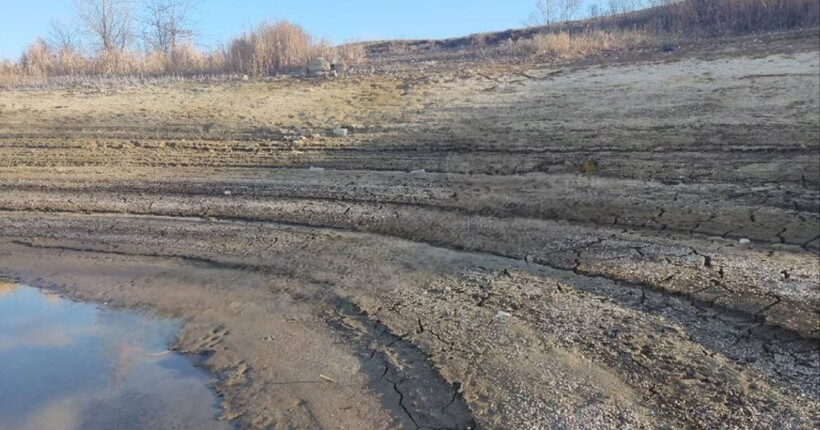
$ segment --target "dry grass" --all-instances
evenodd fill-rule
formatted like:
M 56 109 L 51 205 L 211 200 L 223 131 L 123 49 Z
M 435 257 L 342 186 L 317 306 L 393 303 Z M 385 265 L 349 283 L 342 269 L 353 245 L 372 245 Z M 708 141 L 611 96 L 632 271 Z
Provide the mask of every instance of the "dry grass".
M 816 0 L 683 0 L 673 2 L 666 8 L 657 8 L 652 25 L 659 31 L 669 31 L 693 34 L 711 34 L 718 35 L 814 26 L 820 24 L 820 3 Z
M 6 62 L 0 65 L 0 81 L 7 83 L 24 77 L 87 76 L 131 76 L 192 75 L 236 73 L 257 76 L 264 76 L 303 69 L 313 57 L 324 56 L 330 59 L 339 59 L 349 63 L 360 63 L 365 57 L 364 46 L 353 43 L 333 47 L 327 41 L 315 39 L 299 26 L 286 21 L 280 21 L 270 24 L 262 24 L 258 28 L 231 41 L 227 49 L 217 49 L 212 52 L 203 52 L 190 44 L 181 44 L 170 53 L 102 52 L 91 57 L 82 53 L 53 49 L 44 39 L 39 39 L 29 46 L 17 64 Z
M 230 70 L 234 72 L 260 76 L 288 71 L 305 66 L 315 52 L 321 49 L 320 43 L 315 42 L 310 35 L 299 26 L 285 21 L 280 21 L 272 24 L 262 24 L 254 31 L 248 33 L 232 41 L 228 47 L 227 64 Z
M 589 31 L 577 34 L 571 34 L 567 32 L 539 35 L 532 38 L 509 42 L 501 48 L 515 55 L 568 59 L 581 57 L 604 51 L 630 48 L 647 42 L 651 38 L 646 32 L 638 31 Z
M 820 2 L 816 0 L 665 0 L 665 5 L 631 14 L 613 16 L 608 18 L 544 27 L 544 33 L 529 37 L 504 41 L 497 49 L 510 55 L 556 58 L 575 58 L 603 51 L 623 49 L 661 41 L 673 34 L 678 37 L 705 36 L 714 36 L 815 26 L 820 25 Z M 471 47 L 484 47 L 487 35 L 470 35 Z
M 497 38 L 498 34 L 476 34 L 469 37 L 468 49 L 498 54 L 555 58 L 572 58 L 664 40 L 672 34 L 682 38 L 695 36 L 732 34 L 815 26 L 820 25 L 820 0 L 654 0 L 661 6 L 633 13 L 545 27 L 535 35 L 531 32 L 522 37 Z M 338 59 L 350 64 L 360 63 L 367 58 L 366 43 L 348 43 L 336 46 L 314 38 L 298 25 L 285 21 L 259 25 L 257 29 L 233 39 L 225 49 L 203 52 L 188 44 L 182 44 L 169 53 L 144 54 L 112 51 L 91 56 L 63 49 L 54 49 L 41 38 L 30 45 L 17 63 L 0 62 L 0 83 L 7 83 L 30 77 L 37 78 L 60 76 L 176 76 L 242 74 L 260 76 L 292 72 L 303 69 L 313 57 L 324 56 L 329 60 Z
M 280 21 L 272 24 L 262 24 L 256 30 L 233 40 L 230 44 L 226 55 L 227 69 L 232 72 L 260 76 L 292 71 L 296 69 L 304 68 L 311 59 L 320 56 L 330 59 L 339 59 L 349 63 L 358 63 L 365 57 L 364 47 L 360 44 L 350 43 L 334 47 L 330 45 L 327 41 L 315 39 L 299 26 L 286 21 Z

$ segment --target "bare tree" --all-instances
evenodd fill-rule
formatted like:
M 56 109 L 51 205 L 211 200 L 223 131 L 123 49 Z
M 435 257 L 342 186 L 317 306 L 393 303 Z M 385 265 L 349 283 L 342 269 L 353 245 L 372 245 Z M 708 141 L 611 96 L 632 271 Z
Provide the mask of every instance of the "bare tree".
M 75 8 L 82 28 L 88 36 L 92 38 L 99 49 L 105 52 L 123 51 L 132 40 L 132 29 L 131 0 L 75 0 Z
M 561 0 L 538 0 L 535 5 L 535 10 L 530 15 L 526 23 L 527 25 L 536 26 L 548 26 L 555 23 L 557 21 L 558 11 L 558 2 Z
M 583 0 L 558 0 L 558 4 L 560 12 L 560 18 L 562 22 L 566 22 L 572 20 L 577 12 Z
M 188 41 L 196 35 L 195 31 L 191 28 L 190 15 L 194 8 L 199 4 L 199 0 L 145 0 L 143 15 L 141 20 L 146 27 L 143 35 L 143 39 L 149 49 L 156 52 L 160 52 L 170 57 L 182 42 Z
M 598 3 L 593 1 L 587 5 L 587 17 L 590 21 L 592 27 L 597 28 L 601 25 L 601 8 Z
M 613 16 L 619 14 L 622 8 L 622 0 L 608 0 L 608 15 Z
M 74 53 L 80 51 L 80 44 L 79 37 L 76 30 L 70 27 L 63 22 L 58 20 L 52 20 L 50 23 L 50 27 L 48 39 L 48 43 L 52 48 L 54 50 L 61 53 Z
M 594 2 L 587 4 L 587 14 L 588 18 L 592 19 L 597 21 L 600 17 L 601 16 L 601 12 L 599 4 L 595 2 Z
M 548 26 L 556 23 L 568 21 L 574 18 L 583 0 L 538 0 L 535 5 L 535 10 L 531 13 L 529 18 L 526 22 L 527 25 L 537 26 L 540 25 Z

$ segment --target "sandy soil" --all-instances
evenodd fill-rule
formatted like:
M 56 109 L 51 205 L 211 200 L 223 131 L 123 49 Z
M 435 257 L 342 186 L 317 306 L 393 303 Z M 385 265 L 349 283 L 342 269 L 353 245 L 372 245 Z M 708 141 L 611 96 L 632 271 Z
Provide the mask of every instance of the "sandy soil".
M 150 84 L 11 89 L 0 91 L 0 275 L 82 299 L 155 312 L 187 321 L 176 348 L 197 358 L 214 376 L 226 418 L 243 428 L 816 428 L 820 422 L 820 260 L 820 55 L 817 31 L 697 50 L 560 64 L 398 66 L 344 80 Z M 342 124 L 352 131 L 348 137 L 334 137 L 329 130 Z

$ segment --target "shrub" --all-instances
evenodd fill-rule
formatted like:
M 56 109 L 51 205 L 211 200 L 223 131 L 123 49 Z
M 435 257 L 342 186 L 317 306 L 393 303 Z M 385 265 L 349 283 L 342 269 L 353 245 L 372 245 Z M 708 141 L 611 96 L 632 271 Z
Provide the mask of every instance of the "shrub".
M 315 53 L 322 50 L 322 44 L 313 40 L 313 38 L 299 26 L 286 21 L 279 21 L 272 24 L 262 24 L 254 31 L 246 34 L 232 41 L 229 46 L 228 60 L 231 71 L 259 76 L 282 72 L 304 67 Z
M 21 56 L 20 63 L 22 70 L 27 74 L 37 76 L 43 76 L 50 72 L 52 57 L 47 43 L 42 38 L 37 40 L 26 49 L 25 53 Z

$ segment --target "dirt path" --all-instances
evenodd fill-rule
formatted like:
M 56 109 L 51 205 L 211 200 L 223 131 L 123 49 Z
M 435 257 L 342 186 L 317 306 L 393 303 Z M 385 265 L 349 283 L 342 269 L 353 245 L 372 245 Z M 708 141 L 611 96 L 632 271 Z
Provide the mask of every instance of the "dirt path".
M 656 57 L 618 64 L 536 68 L 500 73 L 495 69 L 432 73 L 424 78 L 402 72 L 330 82 L 266 82 L 0 91 L 0 276 L 64 292 L 74 298 L 157 312 L 187 321 L 177 348 L 197 357 L 215 376 L 215 387 L 224 399 L 224 416 L 245 428 L 813 428 L 819 424 L 820 333 L 820 51 L 807 49 L 723 58 Z M 348 138 L 332 138 L 327 131 L 340 123 L 351 128 Z

